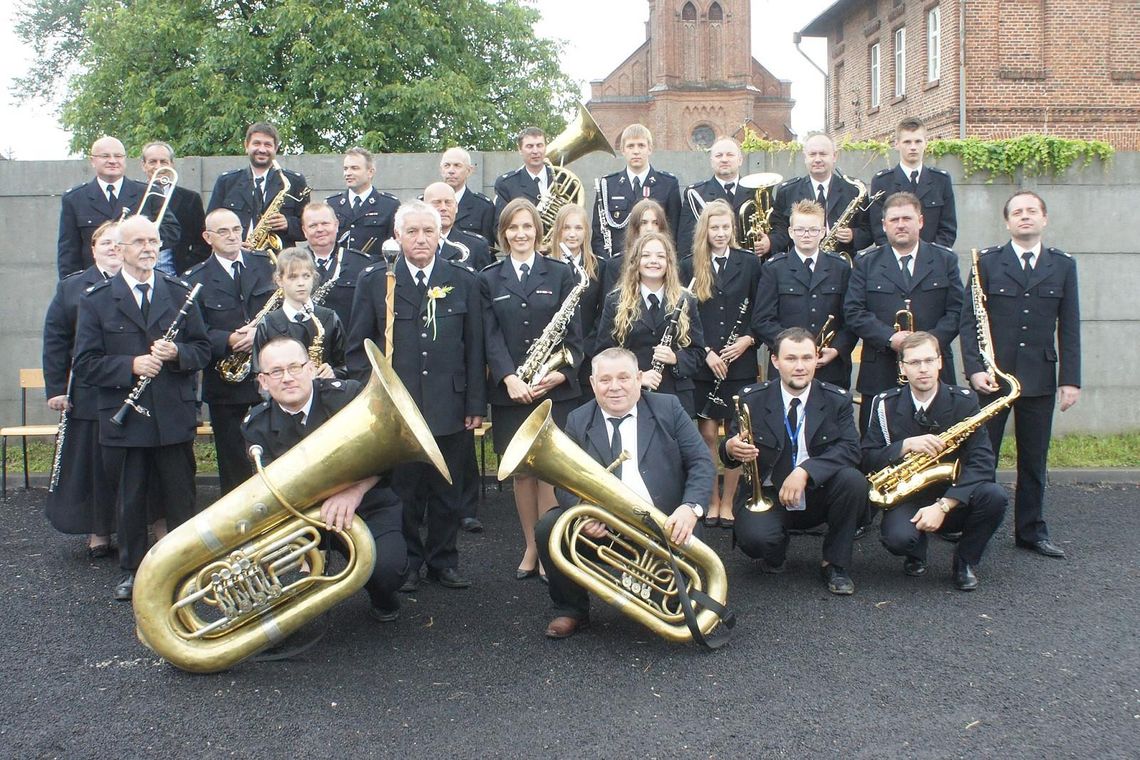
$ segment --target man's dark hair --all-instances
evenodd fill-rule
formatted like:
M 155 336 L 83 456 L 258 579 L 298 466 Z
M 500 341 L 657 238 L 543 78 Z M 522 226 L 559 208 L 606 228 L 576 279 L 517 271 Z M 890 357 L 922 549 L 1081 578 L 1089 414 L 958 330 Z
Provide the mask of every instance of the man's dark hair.
M 925 130 L 926 126 L 922 119 L 915 117 L 907 117 L 900 121 L 896 129 L 896 137 L 904 131 L 910 131 Z
M 1030 196 L 1037 199 L 1041 208 L 1042 214 L 1047 215 L 1047 209 L 1046 204 L 1043 198 L 1035 192 L 1027 189 L 1021 189 L 1012 194 L 1007 200 L 1003 208 L 1003 218 L 1008 220 L 1010 203 L 1016 198 L 1020 196 Z
M 279 147 L 280 143 L 279 135 L 277 129 L 271 124 L 267 122 L 255 122 L 247 128 L 244 141 L 247 145 L 253 134 L 258 133 L 269 136 L 274 140 L 275 147 Z
M 910 206 L 914 207 L 918 214 L 922 217 L 922 202 L 915 194 L 908 191 L 901 191 L 892 194 L 884 201 L 883 210 L 884 215 L 889 209 L 900 206 Z
M 532 126 L 528 126 L 520 131 L 516 139 L 516 146 L 520 148 L 525 138 L 530 137 L 541 137 L 545 142 L 546 136 L 544 131 L 540 128 Z
M 815 343 L 815 337 L 810 331 L 802 327 L 796 326 L 787 328 L 778 333 L 775 339 L 774 354 L 778 356 L 782 346 L 782 343 L 786 341 L 797 342 L 809 341 Z

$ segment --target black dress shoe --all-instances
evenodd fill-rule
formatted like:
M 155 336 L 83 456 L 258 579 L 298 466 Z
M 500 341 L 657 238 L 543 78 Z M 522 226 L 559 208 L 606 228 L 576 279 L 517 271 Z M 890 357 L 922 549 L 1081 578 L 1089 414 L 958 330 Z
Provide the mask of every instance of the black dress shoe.
M 864 538 L 867 534 L 870 526 L 859 526 L 856 530 L 853 537 L 854 540 L 858 540 Z
M 1044 539 L 1036 541 L 1024 541 L 1017 538 L 1016 543 L 1017 546 L 1037 553 L 1043 556 L 1055 558 L 1065 558 L 1066 554 L 1063 550 L 1049 539 Z
M 562 639 L 570 637 L 577 632 L 588 628 L 590 623 L 589 618 L 575 618 L 567 616 L 561 616 L 553 619 L 548 625 L 545 634 L 548 638 L 555 639 Z
M 373 606 L 371 606 L 369 615 L 376 620 L 383 623 L 395 622 L 399 617 L 399 608 L 393 609 L 385 609 Z
M 516 580 L 525 580 L 539 575 L 537 566 L 531 569 L 517 568 L 515 576 Z
M 821 567 L 820 571 L 829 591 L 836 595 L 852 595 L 855 590 L 853 582 L 844 569 L 833 564 L 829 564 Z
M 967 591 L 971 591 L 977 588 L 979 584 L 978 579 L 972 568 L 969 564 L 962 560 L 955 553 L 952 568 L 954 585 L 960 590 Z
M 100 559 L 110 556 L 114 550 L 114 548 L 110 543 L 106 543 L 87 547 L 87 555 L 89 559 Z
M 925 560 L 907 556 L 904 560 L 903 569 L 905 575 L 915 577 L 921 576 L 925 574 L 927 570 L 927 566 Z
M 480 533 L 484 531 L 484 525 L 476 518 L 463 518 L 460 522 L 460 529 L 466 532 L 473 533 Z
M 730 530 L 734 529 L 735 523 L 734 518 L 724 518 L 720 518 L 718 523 L 720 528 Z
M 766 574 L 783 574 L 786 569 L 786 559 L 778 564 L 772 564 L 762 557 L 757 560 L 757 565 L 761 571 Z
M 129 573 L 123 577 L 114 589 L 114 598 L 119 601 L 131 601 L 133 594 L 133 588 L 135 581 L 135 577 L 134 573 Z
M 426 574 L 426 579 L 431 582 L 437 583 L 445 588 L 458 589 L 464 589 L 470 587 L 471 581 L 461 576 L 455 568 L 445 568 L 438 570 L 429 568 Z
M 418 590 L 419 578 L 419 574 L 418 569 L 414 571 L 410 571 L 405 574 L 403 583 L 398 590 L 402 593 L 413 593 Z

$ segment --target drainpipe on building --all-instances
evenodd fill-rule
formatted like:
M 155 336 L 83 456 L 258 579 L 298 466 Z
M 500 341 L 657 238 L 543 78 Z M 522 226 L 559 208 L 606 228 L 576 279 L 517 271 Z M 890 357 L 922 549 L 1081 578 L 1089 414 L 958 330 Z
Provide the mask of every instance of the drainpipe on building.
M 967 136 L 966 103 L 966 26 L 965 22 L 966 14 L 965 8 L 967 0 L 959 0 L 959 138 L 964 140 Z
M 823 131 L 827 133 L 831 132 L 830 115 L 830 78 L 828 72 L 822 68 L 809 56 L 801 48 L 802 35 L 798 32 L 793 32 L 793 42 L 797 50 L 824 78 L 825 100 L 825 117 Z

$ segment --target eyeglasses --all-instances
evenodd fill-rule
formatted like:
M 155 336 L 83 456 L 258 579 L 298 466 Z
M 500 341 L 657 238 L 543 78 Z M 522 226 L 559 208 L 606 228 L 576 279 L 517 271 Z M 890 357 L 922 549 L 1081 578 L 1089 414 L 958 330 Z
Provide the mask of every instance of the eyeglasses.
M 928 358 L 909 360 L 900 360 L 900 363 L 913 368 L 932 367 L 939 363 L 941 356 Z
M 807 236 L 812 237 L 820 235 L 823 231 L 822 229 L 817 227 L 812 228 L 796 227 L 791 229 L 791 231 L 794 235 L 801 236 Z
M 140 248 L 150 246 L 157 248 L 162 244 L 159 238 L 140 238 L 129 241 L 121 241 L 122 245 Z
M 220 228 L 212 230 L 206 230 L 209 232 L 223 237 L 236 236 L 240 236 L 243 231 L 243 227 L 239 226 L 233 226 L 235 227 L 224 228 Z
M 268 372 L 261 372 L 259 374 L 268 376 L 276 381 L 282 380 L 287 372 L 291 376 L 295 377 L 301 374 L 304 369 L 308 366 L 309 362 L 290 364 L 283 368 L 276 368 Z
M 103 153 L 101 154 L 93 154 L 92 157 L 93 158 L 104 160 L 116 159 L 117 160 L 122 160 L 126 158 L 126 153 Z

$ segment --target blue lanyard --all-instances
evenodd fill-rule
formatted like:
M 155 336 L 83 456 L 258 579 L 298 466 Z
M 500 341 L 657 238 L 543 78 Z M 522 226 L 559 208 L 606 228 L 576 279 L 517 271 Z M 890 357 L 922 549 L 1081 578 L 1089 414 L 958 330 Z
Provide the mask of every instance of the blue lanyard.
M 798 456 L 798 439 L 804 423 L 803 405 L 801 404 L 801 411 L 796 427 L 793 431 L 789 423 L 787 415 L 785 415 L 784 420 L 785 429 L 789 436 L 791 443 L 791 463 L 793 468 L 796 467 Z

